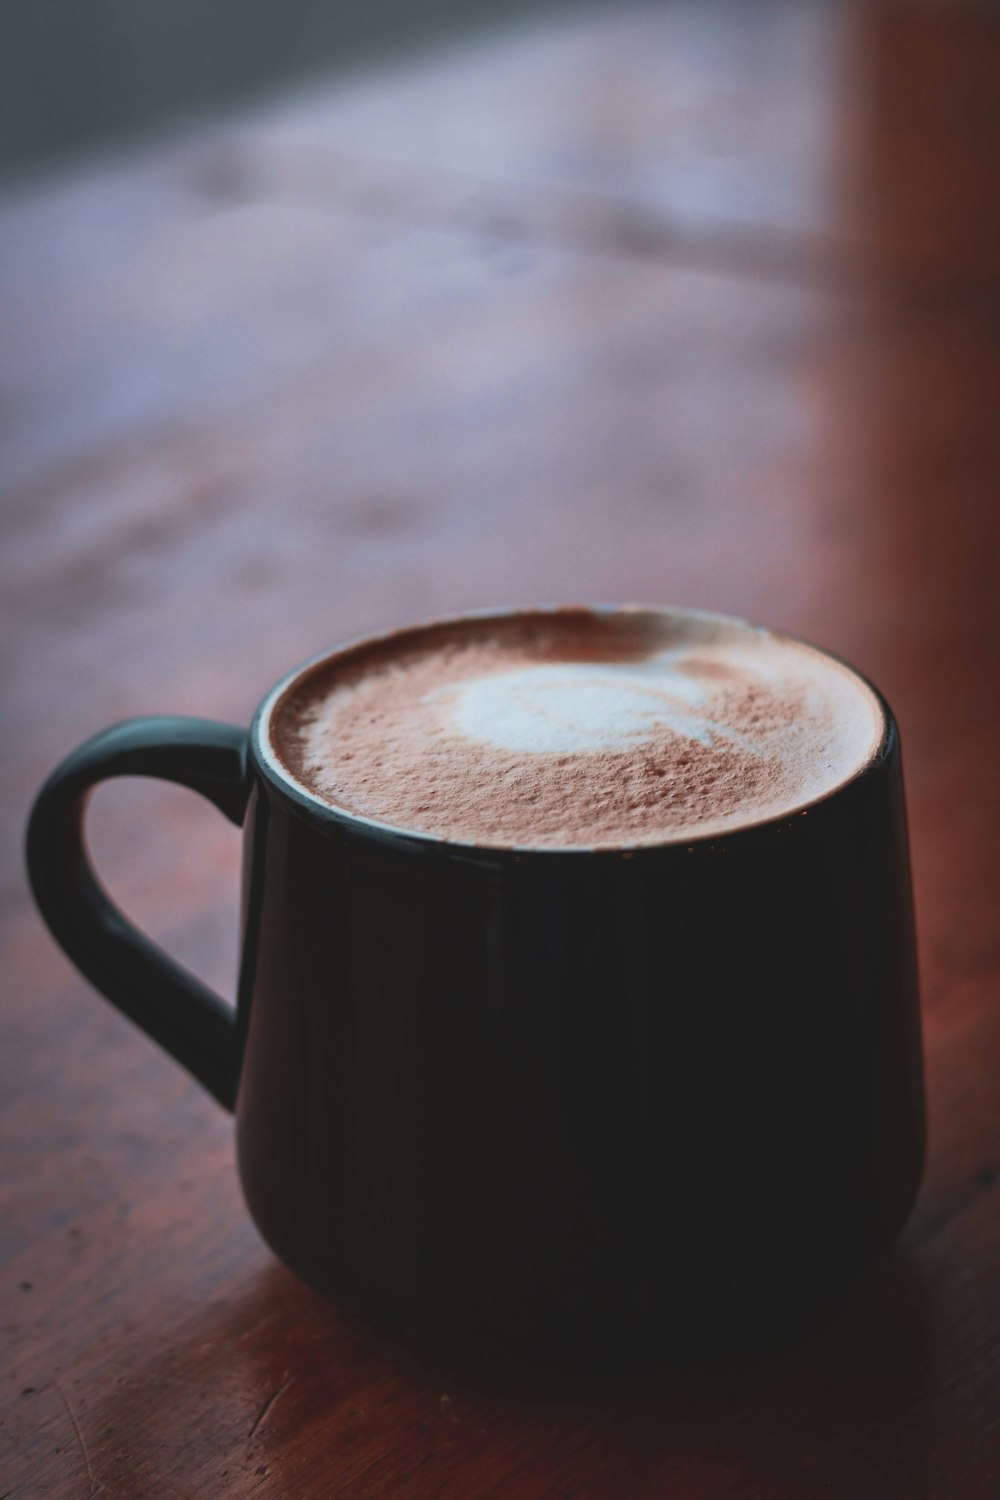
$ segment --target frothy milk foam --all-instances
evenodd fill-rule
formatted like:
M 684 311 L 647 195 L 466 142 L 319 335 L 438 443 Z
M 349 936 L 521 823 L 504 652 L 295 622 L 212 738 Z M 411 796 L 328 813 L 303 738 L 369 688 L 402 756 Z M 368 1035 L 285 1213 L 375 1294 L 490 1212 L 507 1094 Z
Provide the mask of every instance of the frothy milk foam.
M 851 777 L 875 755 L 886 725 L 875 694 L 852 671 L 812 648 L 735 620 L 681 611 L 568 609 L 469 619 L 424 627 L 356 647 L 307 669 L 280 697 L 271 714 L 271 748 L 287 774 L 325 802 L 394 826 L 484 845 L 541 847 L 614 846 L 681 840 L 729 830 L 802 809 Z

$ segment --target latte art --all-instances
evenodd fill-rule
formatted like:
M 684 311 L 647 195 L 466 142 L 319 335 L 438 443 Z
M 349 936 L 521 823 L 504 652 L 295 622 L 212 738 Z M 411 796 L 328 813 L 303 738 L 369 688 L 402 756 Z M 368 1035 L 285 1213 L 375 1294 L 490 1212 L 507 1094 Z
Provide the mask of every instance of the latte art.
M 798 810 L 847 780 L 875 754 L 885 726 L 875 695 L 854 673 L 814 649 L 736 621 L 686 612 L 557 610 L 428 626 L 347 651 L 307 671 L 281 696 L 272 714 L 272 744 L 282 768 L 313 796 L 364 817 L 443 838 L 482 844 L 534 847 L 595 847 L 661 842 L 719 833 Z
M 661 728 L 707 746 L 716 736 L 739 738 L 735 732 L 699 713 L 706 700 L 705 686 L 681 670 L 672 670 L 666 657 L 632 665 L 569 663 L 531 667 L 474 680 L 444 692 L 451 705 L 446 717 L 462 735 L 503 749 L 531 754 L 593 752 L 649 742 Z

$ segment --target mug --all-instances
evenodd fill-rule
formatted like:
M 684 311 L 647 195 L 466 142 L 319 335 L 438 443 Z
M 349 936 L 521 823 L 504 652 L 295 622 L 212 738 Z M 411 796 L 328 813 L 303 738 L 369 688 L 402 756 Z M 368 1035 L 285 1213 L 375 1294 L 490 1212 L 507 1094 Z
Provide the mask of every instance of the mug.
M 878 753 L 845 784 L 796 813 L 709 837 L 626 848 L 512 850 L 451 841 L 369 820 L 304 793 L 269 749 L 274 706 L 327 652 L 293 671 L 266 696 L 249 729 L 181 717 L 138 718 L 100 732 L 63 761 L 40 792 L 30 819 L 26 852 L 35 899 L 56 940 L 94 986 L 185 1066 L 235 1118 L 240 1177 L 250 1213 L 274 1253 L 313 1288 L 452 1358 L 491 1368 L 549 1370 L 630 1362 L 727 1363 L 801 1335 L 831 1313 L 884 1254 L 913 1205 L 924 1160 L 924 1110 L 915 948 L 899 736 L 887 703 Z M 144 937 L 106 896 L 88 863 L 83 826 L 86 797 L 96 782 L 128 774 L 163 778 L 197 790 L 245 831 L 238 1003 L 231 1008 Z

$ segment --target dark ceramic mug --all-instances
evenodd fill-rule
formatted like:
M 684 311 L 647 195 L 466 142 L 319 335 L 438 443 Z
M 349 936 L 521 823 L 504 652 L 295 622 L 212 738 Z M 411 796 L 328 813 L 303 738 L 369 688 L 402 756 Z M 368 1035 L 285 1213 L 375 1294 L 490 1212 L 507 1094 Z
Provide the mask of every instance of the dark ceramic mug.
M 323 803 L 300 790 L 268 750 L 270 715 L 303 666 L 269 693 L 249 730 L 181 717 L 132 720 L 99 734 L 68 756 L 40 792 L 28 828 L 28 863 L 35 898 L 53 934 L 84 974 L 236 1114 L 240 1173 L 251 1215 L 276 1254 L 311 1285 L 461 1359 L 522 1367 L 630 1360 L 728 1361 L 812 1326 L 878 1261 L 910 1211 L 923 1165 L 924 1115 L 914 938 L 898 733 L 887 704 L 878 754 L 846 784 L 799 813 L 719 836 L 624 850 L 495 850 L 392 829 Z M 245 830 L 239 999 L 234 1011 L 143 937 L 107 898 L 90 869 L 82 833 L 85 798 L 98 781 L 123 774 L 161 777 L 198 790 Z

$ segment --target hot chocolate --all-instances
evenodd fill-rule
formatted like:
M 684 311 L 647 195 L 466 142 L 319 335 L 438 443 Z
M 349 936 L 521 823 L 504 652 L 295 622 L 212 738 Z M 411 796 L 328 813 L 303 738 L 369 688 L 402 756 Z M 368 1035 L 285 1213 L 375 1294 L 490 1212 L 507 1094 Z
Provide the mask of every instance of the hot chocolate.
M 468 618 L 416 628 L 336 653 L 302 672 L 278 697 L 270 716 L 270 748 L 287 776 L 323 802 L 395 827 L 480 845 L 540 848 L 602 847 L 682 841 L 751 825 L 805 808 L 851 778 L 872 759 L 886 730 L 883 712 L 873 691 L 848 668 L 803 643 L 727 618 L 684 611 L 576 608 Z

